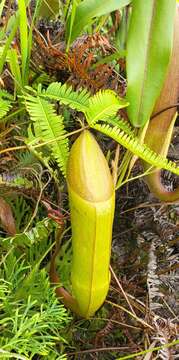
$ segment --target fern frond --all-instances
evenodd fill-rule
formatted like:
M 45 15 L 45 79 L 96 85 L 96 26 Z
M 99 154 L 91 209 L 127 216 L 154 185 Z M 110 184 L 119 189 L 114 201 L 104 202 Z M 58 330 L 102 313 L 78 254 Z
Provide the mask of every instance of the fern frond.
M 86 112 L 87 120 L 89 124 L 90 125 L 95 124 L 97 121 L 102 120 L 106 120 L 113 116 L 115 116 L 117 112 L 120 108 L 126 107 L 129 104 L 123 99 L 119 98 L 115 92 L 111 90 L 102 90 L 104 91 L 100 91 L 93 96 L 89 99 L 89 104 L 88 109 Z
M 11 103 L 13 100 L 13 96 L 5 90 L 4 89 L 0 89 L 0 119 L 4 119 L 2 118 L 7 114 L 11 107 Z
M 105 119 L 105 123 L 108 123 L 109 125 L 116 126 L 128 134 L 134 134 L 134 130 L 133 129 L 127 121 L 122 118 L 120 118 L 117 116 L 113 117 L 110 117 Z
M 90 93 L 85 89 L 80 90 L 76 91 L 73 91 L 72 86 L 68 86 L 65 84 L 61 85 L 63 84 L 56 82 L 52 82 L 48 87 L 46 91 L 42 91 L 41 95 L 60 102 L 61 104 L 68 105 L 73 109 L 84 112 L 87 110 L 90 96 Z
M 3 89 L 0 88 L 0 98 L 2 98 L 7 99 L 13 101 L 13 95 L 10 94 L 10 92 L 9 94 L 7 90 Z
M 2 97 L 0 97 L 0 119 L 4 120 L 3 119 L 3 117 L 6 116 L 6 115 L 10 109 L 11 107 L 11 102 L 8 100 L 2 99 Z
M 27 151 L 23 151 L 25 152 L 19 152 L 21 153 L 17 154 L 18 163 L 15 165 L 15 169 L 21 169 L 25 167 L 32 167 L 37 164 L 37 160 L 36 159 L 31 152 Z
M 179 175 L 179 167 L 177 167 L 175 163 L 159 155 L 158 155 L 145 145 L 140 143 L 138 138 L 133 135 L 132 133 L 128 134 L 123 131 L 117 126 L 112 127 L 112 126 L 104 124 L 100 125 L 101 124 L 96 124 L 91 127 L 112 138 L 130 151 L 135 155 L 141 158 L 153 166 L 158 168 L 162 168 L 166 170 L 170 171 L 178 175 Z
M 36 164 L 42 163 L 40 164 L 42 164 L 48 169 L 49 173 L 56 183 L 59 183 L 58 174 L 58 173 L 57 169 L 54 168 L 56 167 L 51 165 L 54 163 L 54 159 L 52 159 L 50 152 L 51 151 L 46 151 L 47 149 L 41 148 L 36 149 L 35 145 L 40 142 L 40 138 L 39 140 L 38 137 L 34 135 L 32 128 L 32 125 L 29 125 L 28 130 L 28 137 L 25 142 L 31 155 L 36 159 Z
M 63 118 L 61 115 L 57 115 L 55 112 L 54 106 L 46 101 L 46 100 L 39 97 L 34 97 L 30 95 L 25 95 L 25 104 L 28 112 L 29 112 L 31 119 L 34 123 L 35 135 L 45 142 L 50 142 L 50 147 L 54 158 L 57 162 L 64 176 L 66 173 L 66 165 L 69 151 L 67 138 L 58 139 L 66 134 L 63 123 Z

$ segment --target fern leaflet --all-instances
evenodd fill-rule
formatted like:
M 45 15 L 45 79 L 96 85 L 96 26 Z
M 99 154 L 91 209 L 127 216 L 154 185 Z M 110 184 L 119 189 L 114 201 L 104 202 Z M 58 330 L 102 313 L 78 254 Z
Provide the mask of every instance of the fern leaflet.
M 0 119 L 4 120 L 3 119 L 5 115 L 6 117 L 6 115 L 10 109 L 11 107 L 11 100 L 10 102 L 8 94 L 8 92 L 6 97 L 5 95 L 6 93 L 1 91 L 0 94 Z M 8 101 L 7 99 L 8 97 Z
M 104 122 L 110 124 L 108 125 L 116 126 L 128 134 L 134 134 L 134 130 L 132 128 L 126 120 L 117 116 L 113 117 L 110 117 L 105 119 Z M 103 122 L 103 120 L 99 122 L 99 123 Z
M 95 124 L 97 121 L 102 120 L 106 120 L 113 116 L 115 116 L 117 112 L 120 108 L 126 107 L 128 104 L 125 100 L 118 97 L 114 91 L 110 90 L 102 90 L 104 91 L 100 91 L 94 95 L 94 96 L 89 99 L 89 104 L 88 109 L 86 112 L 87 120 L 89 124 L 90 125 Z
M 73 109 L 84 112 L 88 109 L 88 105 L 90 96 L 90 93 L 85 89 L 84 89 L 77 91 L 73 91 L 72 86 L 68 86 L 65 84 L 61 85 L 63 84 L 56 82 L 52 82 L 48 87 L 46 91 L 42 91 L 40 95 L 45 95 L 45 97 L 49 97 L 49 98 L 60 102 L 61 104 L 68 105 Z
M 7 92 L 7 90 L 3 89 L 0 88 L 0 99 L 1 97 L 12 101 L 13 101 L 14 98 L 13 97 L 10 93 Z
M 30 95 L 25 95 L 25 102 L 28 113 L 29 112 L 31 119 L 34 123 L 35 135 L 45 142 L 50 142 L 50 147 L 54 158 L 57 162 L 64 176 L 66 173 L 66 165 L 68 157 L 69 150 L 68 143 L 68 139 L 63 137 L 66 133 L 63 123 L 63 118 L 61 115 L 57 115 L 54 108 L 53 104 L 47 102 L 46 100 L 39 97 L 34 97 Z M 59 140 L 60 136 L 63 138 Z
M 112 126 L 104 124 L 96 124 L 91 127 L 112 138 L 130 151 L 137 156 L 141 158 L 152 165 L 152 166 L 165 169 L 179 175 L 179 167 L 177 167 L 175 163 L 159 155 L 154 152 L 144 144 L 140 143 L 137 137 L 135 137 L 132 133 L 128 134 L 126 133 L 117 126 L 112 127 Z
M 11 106 L 10 102 L 1 98 L 0 101 L 0 119 L 2 119 L 7 113 L 11 107 Z

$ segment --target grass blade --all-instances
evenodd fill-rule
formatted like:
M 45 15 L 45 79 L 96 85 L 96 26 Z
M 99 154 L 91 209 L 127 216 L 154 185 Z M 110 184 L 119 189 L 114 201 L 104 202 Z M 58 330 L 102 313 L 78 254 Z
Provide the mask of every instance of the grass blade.
M 28 74 L 27 64 L 28 54 L 28 24 L 26 10 L 26 4 L 24 0 L 19 0 L 18 3 L 19 8 L 20 26 L 20 39 L 21 49 L 22 67 L 22 79 L 23 85 L 26 85 L 27 84 Z
M 5 46 L 4 46 L 2 54 L 0 58 L 0 74 L 2 73 L 4 64 L 6 60 L 7 53 L 12 41 L 13 40 L 19 25 L 19 16 L 17 16 L 15 20 L 11 31 L 8 38 L 5 43 Z
M 2 0 L 1 4 L 0 5 L 0 18 L 2 16 L 2 12 L 4 7 L 5 1 L 6 0 Z

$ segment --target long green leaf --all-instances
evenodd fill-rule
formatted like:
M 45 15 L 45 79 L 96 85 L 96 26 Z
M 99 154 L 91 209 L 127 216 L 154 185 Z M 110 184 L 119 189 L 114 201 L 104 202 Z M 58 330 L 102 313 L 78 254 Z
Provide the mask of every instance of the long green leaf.
M 25 0 L 19 0 L 18 3 L 19 8 L 20 26 L 20 40 L 21 48 L 22 66 L 22 78 L 24 85 L 27 83 L 28 74 L 27 71 L 28 49 L 28 23 L 26 11 L 26 4 Z
M 12 27 L 10 31 L 9 37 L 8 37 L 4 46 L 2 49 L 2 51 L 0 59 L 0 74 L 2 73 L 3 67 L 6 60 L 7 53 L 12 41 L 14 38 L 14 37 L 19 25 L 19 17 L 17 14 L 17 16 L 14 20 L 13 26 Z
M 0 18 L 2 16 L 2 12 L 4 7 L 5 1 L 6 0 L 1 0 L 0 9 Z
M 159 95 L 166 75 L 171 53 L 173 37 L 173 30 L 176 0 L 163 0 L 159 1 L 155 0 L 134 0 L 132 3 L 133 7 L 127 42 L 127 78 L 128 82 L 127 97 L 130 104 L 128 109 L 128 113 L 131 123 L 135 126 L 143 126 L 149 119 L 156 101 Z
M 35 23 L 39 17 L 40 8 L 42 1 L 43 0 L 37 0 L 35 3 L 35 7 L 31 23 L 29 30 L 28 39 L 28 47 L 27 54 L 26 67 L 26 71 L 29 72 L 29 67 L 31 58 L 31 54 L 33 43 L 33 31 L 35 24 Z M 28 79 L 28 72 L 27 74 L 27 81 Z M 26 5 L 28 5 L 28 2 L 26 2 Z
M 73 27 L 75 19 L 77 6 L 77 2 L 74 0 L 73 2 L 72 0 L 71 11 L 71 12 L 68 25 L 69 30 L 68 32 L 67 43 L 66 52 L 68 53 L 70 47 L 72 34 Z
M 15 88 L 16 86 L 17 90 L 18 92 L 21 88 L 22 90 L 22 81 L 20 68 L 19 63 L 17 52 L 17 50 L 15 49 L 10 49 L 8 52 L 8 58 L 11 71 L 12 74 L 14 78 Z
M 104 1 L 98 0 L 83 0 L 76 9 L 75 20 L 74 18 L 73 26 L 71 30 L 71 37 L 70 41 L 73 42 L 81 33 L 86 25 L 90 24 L 92 19 L 109 13 L 116 10 L 121 8 L 127 5 L 132 1 L 130 0 L 102 0 Z M 69 20 L 67 27 L 67 40 L 70 34 L 70 17 Z

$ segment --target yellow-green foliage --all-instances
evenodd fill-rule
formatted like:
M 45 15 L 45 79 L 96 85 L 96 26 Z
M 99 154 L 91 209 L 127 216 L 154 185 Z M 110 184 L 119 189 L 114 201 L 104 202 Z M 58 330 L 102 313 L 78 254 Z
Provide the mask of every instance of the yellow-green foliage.
M 113 220 L 114 213 L 115 193 L 111 174 L 106 160 L 97 142 L 89 131 L 84 131 L 74 143 L 71 150 L 67 170 L 67 180 L 70 203 L 72 232 L 73 259 L 72 264 L 72 275 L 71 273 L 73 294 L 77 301 L 82 316 L 87 317 L 93 315 L 98 308 L 102 305 L 108 292 L 110 280 L 109 266 L 110 258 Z

